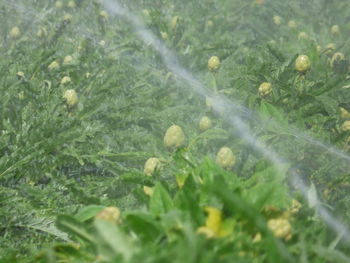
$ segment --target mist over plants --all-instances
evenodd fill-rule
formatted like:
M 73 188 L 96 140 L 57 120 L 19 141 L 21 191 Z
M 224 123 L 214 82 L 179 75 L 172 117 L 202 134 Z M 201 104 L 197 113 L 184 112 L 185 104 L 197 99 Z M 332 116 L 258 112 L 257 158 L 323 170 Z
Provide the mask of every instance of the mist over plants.
M 18 0 L 0 3 L 0 192 L 0 262 L 304 262 L 350 262 L 349 226 L 350 220 L 349 178 L 350 158 L 350 69 L 349 65 L 350 1 L 306 1 L 233 0 L 173 1 L 110 0 L 72 1 Z

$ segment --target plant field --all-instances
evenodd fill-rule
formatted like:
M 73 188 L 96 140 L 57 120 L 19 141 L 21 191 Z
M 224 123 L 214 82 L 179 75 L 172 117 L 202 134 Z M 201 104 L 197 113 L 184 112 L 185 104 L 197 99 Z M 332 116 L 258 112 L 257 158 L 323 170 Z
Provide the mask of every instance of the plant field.
M 183 263 L 235 262 L 246 263 L 277 263 L 282 262 L 321 263 L 350 262 L 350 21 L 350 2 L 346 0 L 301 0 L 289 1 L 267 0 L 57 0 L 2 0 L 0 6 L 0 263 L 107 263 L 111 262 L 140 263 L 174 262 Z

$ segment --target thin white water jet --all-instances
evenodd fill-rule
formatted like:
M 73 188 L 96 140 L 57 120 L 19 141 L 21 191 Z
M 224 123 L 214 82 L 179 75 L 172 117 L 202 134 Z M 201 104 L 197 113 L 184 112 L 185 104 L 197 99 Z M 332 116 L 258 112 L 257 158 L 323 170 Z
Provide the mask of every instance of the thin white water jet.
M 250 131 L 249 127 L 238 116 L 226 115 L 228 109 L 233 110 L 231 109 L 247 112 L 246 109 L 241 106 L 233 104 L 225 98 L 221 96 L 216 96 L 211 92 L 204 88 L 204 85 L 189 72 L 178 63 L 176 57 L 151 31 L 147 29 L 139 18 L 131 13 L 125 8 L 120 5 L 117 1 L 103 0 L 102 3 L 109 12 L 122 18 L 129 22 L 133 27 L 135 31 L 145 43 L 151 45 L 161 56 L 166 66 L 171 72 L 179 77 L 190 86 L 200 95 L 211 98 L 213 103 L 213 109 L 233 126 L 239 133 L 240 137 L 246 141 L 250 145 L 265 156 L 269 160 L 279 169 L 287 162 L 279 157 L 274 151 L 270 149 L 263 143 L 258 140 Z M 324 221 L 331 228 L 339 235 L 343 235 L 343 238 L 348 242 L 350 242 L 350 233 L 347 227 L 332 215 L 325 209 L 319 205 L 320 203 L 317 199 L 315 208 L 319 215 Z M 302 181 L 297 173 L 293 170 L 291 181 L 297 184 L 306 199 L 308 195 L 309 189 Z M 319 143 L 318 145 L 328 149 L 326 145 Z M 339 155 L 335 148 L 333 153 Z M 311 140 L 307 137 L 303 139 Z M 345 155 L 346 159 L 350 157 Z

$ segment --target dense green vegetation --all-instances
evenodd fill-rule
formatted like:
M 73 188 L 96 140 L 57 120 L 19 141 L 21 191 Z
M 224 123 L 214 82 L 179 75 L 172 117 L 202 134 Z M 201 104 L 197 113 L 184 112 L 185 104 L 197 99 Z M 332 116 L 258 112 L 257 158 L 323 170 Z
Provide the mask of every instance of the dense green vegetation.
M 222 114 L 218 114 L 216 100 L 199 94 L 178 76 L 165 67 L 162 57 L 153 46 L 141 40 L 130 23 L 105 9 L 102 1 L 72 1 L 22 0 L 0 2 L 0 262 L 267 262 L 350 262 L 350 244 L 345 232 L 337 232 L 317 212 L 315 208 L 323 208 L 347 227 L 350 222 L 349 174 L 350 112 L 350 81 L 349 66 L 350 2 L 343 0 L 252 1 L 242 0 L 148 0 L 122 0 L 122 5 L 139 17 L 152 32 L 177 54 L 179 63 L 200 80 L 208 90 L 233 104 Z M 257 140 L 250 144 L 232 121 L 232 116 L 239 117 Z M 265 152 L 259 151 L 259 144 L 277 154 L 284 162 L 278 167 Z M 173 125 L 178 136 L 164 139 L 167 129 Z M 311 188 L 306 192 L 299 189 L 300 184 Z M 234 104 L 244 106 L 234 111 Z

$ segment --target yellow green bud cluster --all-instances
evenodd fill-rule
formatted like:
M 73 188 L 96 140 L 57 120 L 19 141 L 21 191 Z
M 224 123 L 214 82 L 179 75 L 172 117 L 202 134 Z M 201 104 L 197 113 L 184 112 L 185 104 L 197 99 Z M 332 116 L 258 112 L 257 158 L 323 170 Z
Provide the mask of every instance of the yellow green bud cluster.
M 183 145 L 185 141 L 185 135 L 181 127 L 177 125 L 173 125 L 168 128 L 164 137 L 164 145 L 169 148 L 177 148 Z
M 69 89 L 65 91 L 63 97 L 66 101 L 66 102 L 69 106 L 73 106 L 77 104 L 78 102 L 78 97 L 76 91 L 73 89 Z
M 298 72 L 303 73 L 304 73 L 309 70 L 310 70 L 311 64 L 311 63 L 308 56 L 306 55 L 299 55 L 296 60 L 295 63 L 295 68 Z
M 220 59 L 216 56 L 212 56 L 208 61 L 208 69 L 211 71 L 217 71 L 219 69 L 220 65 Z
M 259 87 L 258 89 L 259 93 L 260 96 L 265 97 L 271 94 L 272 92 L 272 87 L 271 83 L 267 82 L 263 82 Z
M 277 238 L 281 238 L 287 240 L 291 239 L 292 235 L 291 230 L 292 232 L 292 227 L 288 219 L 284 218 L 274 218 L 276 219 L 272 219 L 268 220 L 267 225 L 268 227 L 273 233 Z
M 212 126 L 212 121 L 206 116 L 205 116 L 201 118 L 199 122 L 199 128 L 201 132 L 202 130 L 202 132 L 207 130 L 211 128 Z
M 232 169 L 235 164 L 236 160 L 236 158 L 234 154 L 230 148 L 228 147 L 222 147 L 218 152 L 216 158 L 216 163 L 220 166 L 225 169 Z

